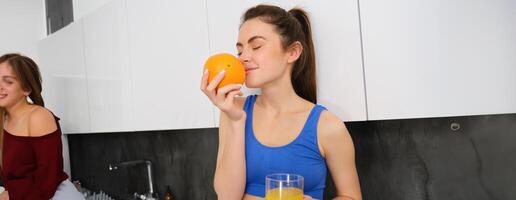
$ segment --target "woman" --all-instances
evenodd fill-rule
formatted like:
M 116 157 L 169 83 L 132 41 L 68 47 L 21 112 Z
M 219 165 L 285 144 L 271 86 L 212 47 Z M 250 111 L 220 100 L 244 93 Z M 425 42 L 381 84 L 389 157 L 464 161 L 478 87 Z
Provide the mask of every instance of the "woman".
M 0 200 L 47 200 L 51 199 L 58 200 L 69 200 L 84 199 L 69 180 L 67 175 L 63 170 L 61 131 L 58 123 L 59 119 L 44 107 L 44 103 L 41 93 L 42 89 L 40 72 L 35 62 L 30 58 L 17 54 L 7 54 L 0 57 L 0 126 L 4 132 L 1 136 L 2 164 L 2 180 L 6 190 L 0 194 Z M 29 97 L 32 103 L 28 102 Z
M 246 85 L 251 88 L 261 88 L 261 95 L 241 98 L 240 85 L 228 85 L 216 90 L 215 88 L 224 76 L 224 71 L 208 84 L 207 78 L 210 73 L 205 70 L 200 88 L 221 111 L 219 134 L 219 147 L 215 175 L 214 186 L 219 199 L 229 200 L 244 199 L 262 199 L 265 195 L 265 175 L 275 173 L 291 173 L 303 175 L 305 179 L 304 199 L 322 199 L 327 171 L 329 169 L 337 190 L 337 199 L 361 199 L 360 187 L 354 159 L 354 147 L 350 136 L 342 121 L 323 107 L 316 104 L 315 56 L 311 35 L 310 23 L 306 13 L 300 9 L 293 9 L 288 12 L 276 6 L 260 5 L 245 11 L 239 33 L 237 47 L 239 58 L 246 68 Z

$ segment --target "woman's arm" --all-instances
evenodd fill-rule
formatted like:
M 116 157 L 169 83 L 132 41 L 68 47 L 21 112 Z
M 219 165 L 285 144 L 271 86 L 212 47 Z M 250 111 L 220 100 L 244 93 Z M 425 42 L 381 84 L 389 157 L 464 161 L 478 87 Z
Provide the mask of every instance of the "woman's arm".
M 209 84 L 208 80 L 209 72 L 205 70 L 201 83 L 201 89 L 214 105 L 218 107 L 221 111 L 219 129 L 219 146 L 214 181 L 214 188 L 219 199 L 228 200 L 241 200 L 245 191 L 246 179 L 245 146 L 245 135 L 244 135 L 246 115 L 243 109 L 243 99 L 235 96 L 243 95 L 240 89 L 243 86 L 233 84 L 217 89 L 217 86 L 224 76 L 224 72 L 219 73 Z
M 246 179 L 245 146 L 245 136 L 244 132 L 245 124 L 245 118 L 239 122 L 231 122 L 223 112 L 221 112 L 219 132 L 219 145 L 214 182 L 214 187 L 219 199 L 237 200 L 241 200 L 245 191 Z
M 361 200 L 362 198 L 358 176 L 356 168 L 354 146 L 350 135 L 343 122 L 337 117 L 328 111 L 324 111 L 321 116 L 318 128 L 318 135 L 321 152 L 325 157 L 334 183 L 335 183 L 337 195 L 333 200 Z

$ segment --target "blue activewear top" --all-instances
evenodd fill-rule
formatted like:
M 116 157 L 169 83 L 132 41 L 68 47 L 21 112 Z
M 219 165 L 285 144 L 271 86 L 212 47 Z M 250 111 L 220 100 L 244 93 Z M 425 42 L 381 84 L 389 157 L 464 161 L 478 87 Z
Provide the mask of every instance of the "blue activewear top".
M 299 135 L 291 143 L 278 147 L 271 147 L 261 144 L 256 138 L 253 131 L 253 109 L 257 96 L 253 95 L 247 97 L 244 107 L 247 116 L 245 130 L 245 145 L 246 167 L 246 194 L 262 197 L 265 197 L 265 179 L 266 175 L 276 173 L 287 173 L 298 174 L 304 177 L 304 194 L 317 199 L 322 199 L 325 186 L 325 181 L 327 174 L 327 165 L 319 150 L 317 139 L 317 127 L 319 118 L 322 111 L 326 109 L 322 106 L 316 104 L 311 111 Z

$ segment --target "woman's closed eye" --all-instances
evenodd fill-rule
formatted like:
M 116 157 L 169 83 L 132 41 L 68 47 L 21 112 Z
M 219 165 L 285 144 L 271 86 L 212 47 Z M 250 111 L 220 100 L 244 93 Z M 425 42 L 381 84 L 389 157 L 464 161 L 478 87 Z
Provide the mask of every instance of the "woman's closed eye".
M 9 85 L 13 84 L 14 81 L 8 78 L 6 80 L 5 78 L 1 81 Z
M 252 47 L 252 50 L 257 50 L 261 48 L 262 46 L 261 45 L 259 46 Z M 241 56 L 242 52 L 238 52 L 237 55 L 240 56 Z

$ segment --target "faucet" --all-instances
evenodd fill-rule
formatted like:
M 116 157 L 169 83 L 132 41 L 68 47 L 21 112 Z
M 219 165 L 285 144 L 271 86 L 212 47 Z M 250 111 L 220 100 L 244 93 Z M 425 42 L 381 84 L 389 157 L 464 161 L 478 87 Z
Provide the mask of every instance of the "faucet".
M 146 165 L 148 181 L 149 190 L 147 194 L 142 194 L 134 193 L 134 197 L 135 197 L 142 200 L 156 200 L 158 199 L 154 197 L 154 192 L 152 174 L 152 165 L 151 161 L 147 160 L 135 160 L 133 161 L 129 161 L 112 164 L 109 164 L 108 170 L 113 171 L 119 169 L 117 168 L 126 167 L 130 167 L 142 164 Z

